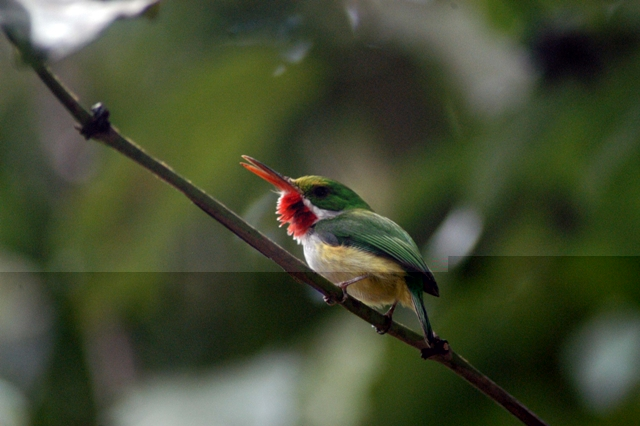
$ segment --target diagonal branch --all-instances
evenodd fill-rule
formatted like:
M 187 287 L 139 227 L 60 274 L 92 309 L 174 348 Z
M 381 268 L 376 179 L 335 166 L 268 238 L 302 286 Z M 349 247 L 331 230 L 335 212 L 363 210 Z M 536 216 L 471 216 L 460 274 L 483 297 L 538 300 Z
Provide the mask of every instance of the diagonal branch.
M 164 163 L 154 158 L 133 142 L 123 136 L 113 127 L 103 122 L 96 126 L 96 120 L 106 118 L 93 115 L 81 106 L 76 98 L 45 65 L 37 63 L 32 65 L 37 74 L 59 101 L 80 124 L 83 135 L 93 138 L 118 151 L 181 192 L 202 210 L 257 250 L 280 266 L 297 281 L 309 285 L 332 300 L 342 300 L 343 293 L 340 289 L 318 274 L 314 272 L 299 260 L 251 226 L 235 213 L 181 176 Z M 534 413 L 491 380 L 476 369 L 458 354 L 447 348 L 446 352 L 433 355 L 430 359 L 443 365 L 467 381 L 527 425 L 547 425 Z M 349 296 L 341 305 L 348 310 L 378 328 L 382 328 L 388 325 L 386 317 Z M 393 321 L 387 333 L 407 344 L 420 350 L 426 348 L 422 336 Z

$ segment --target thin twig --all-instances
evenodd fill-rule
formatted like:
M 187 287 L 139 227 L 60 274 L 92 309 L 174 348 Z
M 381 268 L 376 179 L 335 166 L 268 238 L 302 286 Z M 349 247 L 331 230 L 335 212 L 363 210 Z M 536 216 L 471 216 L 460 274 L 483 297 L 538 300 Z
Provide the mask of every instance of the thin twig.
M 323 277 L 314 272 L 299 260 L 251 226 L 235 213 L 178 174 L 165 164 L 146 153 L 143 149 L 123 136 L 112 126 L 106 132 L 90 135 L 95 139 L 116 150 L 151 172 L 181 192 L 201 209 L 261 253 L 275 262 L 297 281 L 309 285 L 324 295 L 334 300 L 342 300 L 342 291 Z M 467 381 L 504 408 L 525 424 L 539 426 L 547 425 L 538 416 L 495 383 L 476 369 L 468 361 L 449 349 L 446 353 L 432 356 L 428 358 L 443 365 Z M 34 69 L 44 83 L 85 130 L 91 125 L 93 118 L 92 114 L 81 106 L 76 98 L 45 65 L 35 64 Z M 388 324 L 385 316 L 349 296 L 342 306 L 379 329 Z M 425 343 L 422 336 L 393 321 L 387 333 L 405 343 L 420 350 L 424 349 Z

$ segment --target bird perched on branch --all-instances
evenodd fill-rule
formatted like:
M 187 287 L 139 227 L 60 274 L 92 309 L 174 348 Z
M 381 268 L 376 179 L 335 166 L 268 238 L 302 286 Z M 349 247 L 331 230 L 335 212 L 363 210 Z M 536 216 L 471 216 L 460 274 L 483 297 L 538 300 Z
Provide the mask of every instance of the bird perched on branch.
M 390 326 L 393 313 L 398 303 L 413 309 L 417 314 L 427 345 L 433 349 L 441 341 L 433 332 L 423 301 L 423 291 L 439 297 L 438 287 L 433 275 L 424 261 L 417 246 L 408 233 L 393 221 L 375 213 L 361 197 L 344 185 L 330 179 L 318 176 L 305 176 L 295 179 L 284 176 L 252 157 L 242 156 L 248 163 L 241 163 L 245 168 L 273 185 L 280 194 L 277 204 L 277 212 L 281 226 L 287 224 L 287 231 L 304 249 L 304 255 L 309 267 L 341 288 L 344 292 L 373 307 L 391 306 L 385 315 L 388 319 L 387 329 L 378 331 L 384 334 Z

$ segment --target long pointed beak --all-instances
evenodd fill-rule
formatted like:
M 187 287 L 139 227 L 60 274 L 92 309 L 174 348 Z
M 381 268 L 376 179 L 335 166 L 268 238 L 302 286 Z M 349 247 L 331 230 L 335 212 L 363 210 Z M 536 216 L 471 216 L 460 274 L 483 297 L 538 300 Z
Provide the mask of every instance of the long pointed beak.
M 257 160 L 249 156 L 243 155 L 241 157 L 249 163 L 240 163 L 243 167 L 275 186 L 279 190 L 287 192 L 300 192 L 297 186 L 294 185 L 291 178 L 284 176 Z

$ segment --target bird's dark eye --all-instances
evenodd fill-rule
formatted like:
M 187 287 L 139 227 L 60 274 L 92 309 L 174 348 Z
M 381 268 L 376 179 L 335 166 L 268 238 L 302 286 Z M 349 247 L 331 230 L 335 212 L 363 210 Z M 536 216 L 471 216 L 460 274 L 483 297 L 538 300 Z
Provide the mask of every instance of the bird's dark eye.
M 328 187 L 324 186 L 315 186 L 312 191 L 313 195 L 319 198 L 323 198 L 327 196 L 328 195 L 330 191 Z

